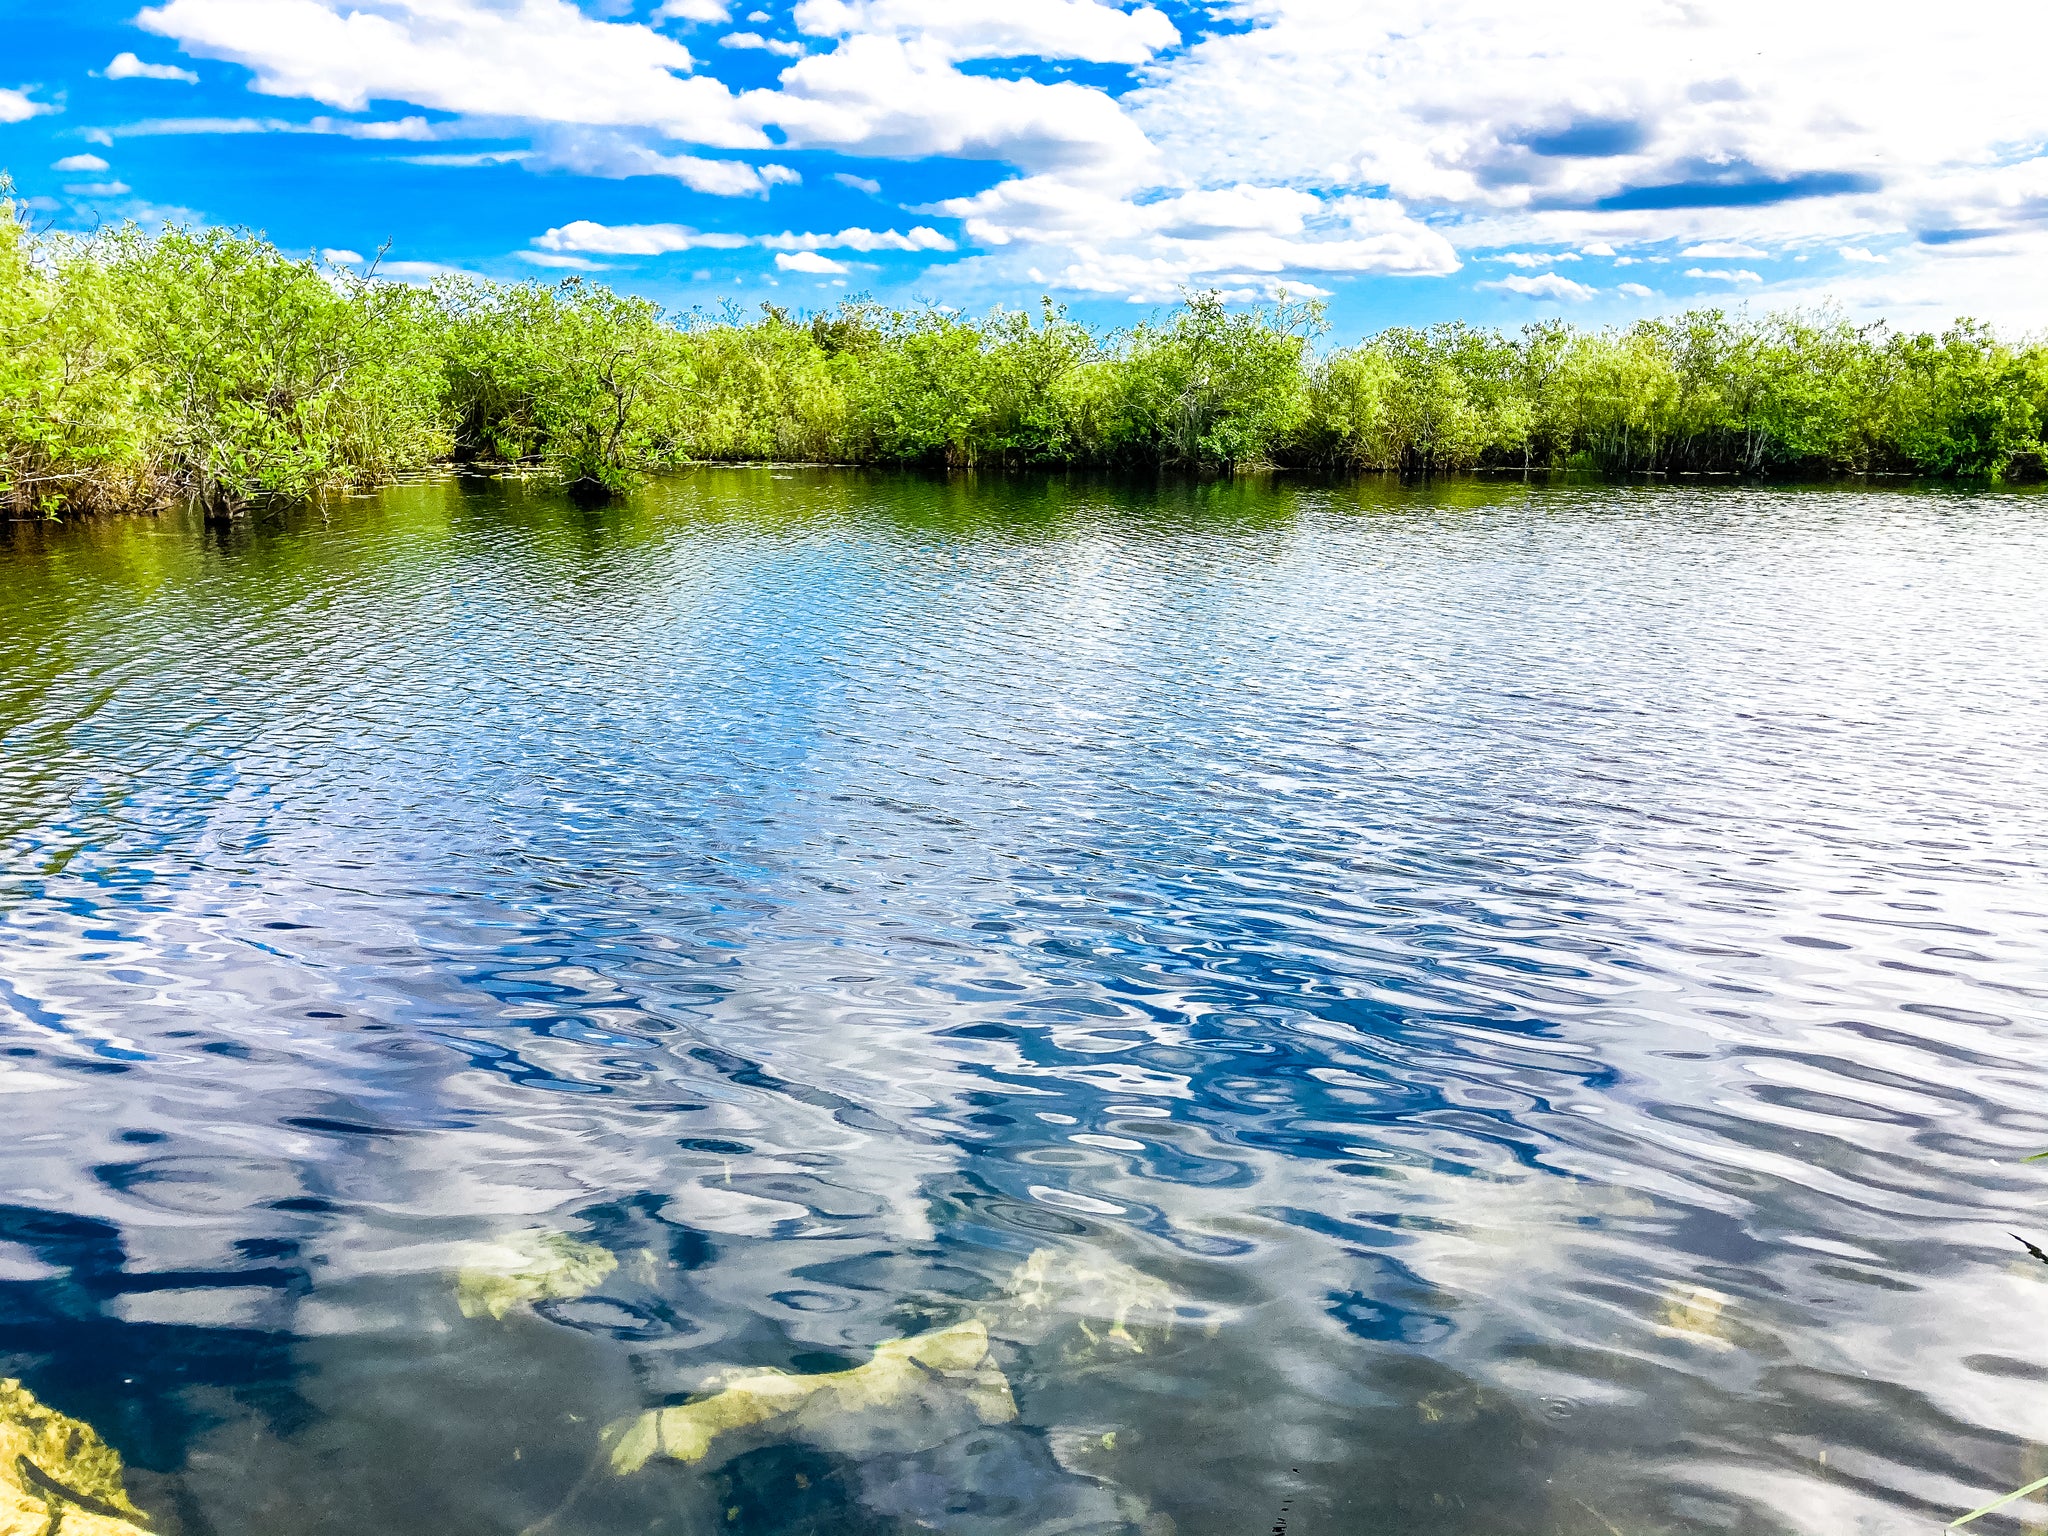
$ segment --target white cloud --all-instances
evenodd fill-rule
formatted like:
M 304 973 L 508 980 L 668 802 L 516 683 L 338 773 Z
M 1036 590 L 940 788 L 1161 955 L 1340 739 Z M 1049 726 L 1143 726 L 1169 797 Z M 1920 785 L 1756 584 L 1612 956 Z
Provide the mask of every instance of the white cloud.
M 625 256 L 650 256 L 694 249 L 736 249 L 750 244 L 749 236 L 700 231 L 684 225 L 664 224 L 608 226 L 591 221 L 581 220 L 550 230 L 532 242 L 545 251 Z
M 1383 0 L 1241 0 L 1228 9 L 1236 24 L 1155 62 L 1122 105 L 1181 175 L 1200 184 L 1235 179 L 1323 188 L 1382 187 L 1471 246 L 1725 240 L 1766 250 L 1784 242 L 1924 229 L 2007 228 L 2048 215 L 2019 185 L 2048 169 L 2048 95 L 2011 89 L 2013 40 L 2048 41 L 2048 19 L 2033 0 L 1984 0 L 1926 27 L 1904 10 L 1875 15 L 1847 0 L 1788 7 L 1765 0 L 1585 0 L 1567 7 L 1528 6 L 1520 0 Z M 2008 167 L 2015 153 L 2035 155 L 2026 174 Z
M 0 88 L 0 123 L 12 123 L 26 121 L 34 116 L 58 112 L 63 109 L 57 105 L 35 101 L 26 93 L 36 87 L 29 87 L 21 89 Z
M 196 72 L 174 65 L 145 63 L 134 52 L 121 52 L 103 70 L 104 78 L 111 80 L 122 80 L 135 78 L 181 82 L 195 84 L 200 80 Z
M 873 179 L 845 172 L 833 173 L 833 180 L 851 188 L 873 196 L 881 192 L 881 183 Z
M 803 56 L 807 51 L 803 43 L 794 40 L 770 38 L 756 32 L 737 32 L 724 35 L 719 40 L 722 47 L 737 50 L 765 51 L 789 57 Z
M 110 169 L 109 161 L 88 152 L 65 157 L 53 162 L 52 169 L 63 172 L 79 173 L 104 171 Z
M 1886 263 L 1887 259 L 1884 255 L 1874 253 L 1867 249 L 1853 246 L 1846 246 L 1838 249 L 1837 253 L 1843 260 L 1855 263 L 1878 264 Z
M 952 239 L 925 225 L 904 232 L 851 227 L 834 233 L 783 233 L 754 236 L 700 231 L 688 226 L 672 224 L 607 226 L 587 219 L 549 230 L 533 242 L 544 251 L 622 256 L 652 256 L 702 248 L 731 249 L 757 247 L 784 252 L 810 253 L 825 249 L 845 249 L 857 251 L 950 252 L 956 248 Z M 824 270 L 807 266 L 788 268 L 784 270 Z
M 814 251 L 805 250 L 794 253 L 778 252 L 774 258 L 775 267 L 780 271 L 821 275 L 844 274 L 850 270 L 847 265 L 818 254 Z
M 917 226 L 905 233 L 890 230 L 878 232 L 859 227 L 851 227 L 835 233 L 785 233 L 759 237 L 758 243 L 768 249 L 789 250 L 850 249 L 866 253 L 883 250 L 950 252 L 957 248 L 954 240 L 927 226 Z
M 596 21 L 564 0 L 328 0 L 171 0 L 139 14 L 140 26 L 176 40 L 190 53 L 241 63 L 255 71 L 254 88 L 267 94 L 310 98 L 356 112 L 373 100 L 400 100 L 454 113 L 595 126 L 641 126 L 717 148 L 767 147 L 760 128 L 735 116 L 733 94 L 717 80 L 687 76 L 694 62 L 683 44 L 645 25 Z
M 565 0 L 165 0 L 139 17 L 142 26 L 178 41 L 188 52 L 247 65 L 260 92 L 314 99 L 357 112 L 373 101 L 400 100 L 476 119 L 646 133 L 711 148 L 767 148 L 767 125 L 778 125 L 789 145 L 885 157 L 959 155 L 1003 161 L 1027 170 L 1065 169 L 1099 179 L 1124 178 L 1154 157 L 1151 145 L 1106 92 L 1072 82 L 968 76 L 957 61 L 1027 46 L 1070 57 L 1141 59 L 1176 35 L 1157 10 L 1126 11 L 1091 0 L 870 0 L 802 13 L 812 33 L 840 38 L 831 52 L 799 59 L 781 75 L 780 88 L 735 95 L 718 79 L 690 74 L 696 62 L 682 43 L 644 24 L 598 21 Z M 691 183 L 690 166 L 664 171 Z
M 1634 282 L 1626 282 L 1618 285 L 1617 292 L 1635 298 L 1644 299 L 1652 297 L 1654 290 L 1643 284 Z
M 320 251 L 322 259 L 332 265 L 343 266 L 362 266 L 366 259 L 358 252 L 343 248 L 330 248 Z
M 971 237 L 984 244 L 1079 242 L 1084 240 L 1195 237 L 1226 231 L 1288 236 L 1299 234 L 1310 216 L 1330 210 L 1313 194 L 1291 188 L 1258 187 L 1247 184 L 1189 192 L 1141 202 L 1121 190 L 1101 190 L 1053 175 L 1008 180 L 971 197 L 950 199 L 935 205 L 935 210 L 965 220 Z
M 1697 258 L 1768 259 L 1771 252 L 1740 241 L 1713 241 L 1688 246 L 1680 252 L 1680 256 Z
M 1480 283 L 1478 287 L 1502 290 L 1531 298 L 1544 298 L 1576 303 L 1591 300 L 1598 290 L 1552 272 L 1535 276 L 1514 274 L 1500 280 Z
M 63 190 L 70 195 L 88 197 L 114 197 L 127 195 L 132 189 L 128 184 L 116 180 L 107 182 L 73 185 L 67 185 Z
M 1180 33 L 1163 13 L 1148 4 L 1132 12 L 1097 0 L 800 0 L 793 15 L 798 29 L 815 36 L 884 35 L 918 43 L 951 59 L 1029 57 L 1137 65 L 1180 43 Z
M 567 171 L 575 174 L 613 179 L 648 176 L 672 179 L 695 191 L 716 196 L 766 196 L 772 186 L 798 183 L 802 177 L 791 168 L 773 163 L 757 166 L 740 161 L 664 152 L 622 132 L 600 129 L 550 128 L 537 135 L 534 148 L 521 157 L 529 169 Z
M 1754 271 L 1742 269 L 1704 269 L 1695 267 L 1686 269 L 1684 276 L 1726 282 L 1732 285 L 1751 284 L 1760 284 L 1763 280 L 1760 274 Z
M 261 92 L 311 98 L 355 113 L 394 100 L 457 116 L 430 135 L 487 139 L 532 169 L 668 178 L 694 190 L 759 195 L 795 171 L 711 158 L 713 150 L 825 150 L 876 158 L 954 157 L 993 165 L 982 191 L 943 205 L 991 255 L 948 267 L 950 283 L 1035 269 L 1084 291 L 1158 297 L 1187 282 L 1253 295 L 1332 273 L 1428 275 L 1458 271 L 1457 248 L 1493 252 L 1535 280 L 1576 255 L 1629 263 L 1617 250 L 1685 248 L 1691 260 L 1761 261 L 1764 252 L 1887 251 L 1887 261 L 1830 268 L 1856 303 L 1936 305 L 1938 282 L 1996 317 L 2024 309 L 2048 215 L 2048 94 L 2012 89 L 2009 58 L 2048 34 L 2037 0 L 1981 0 L 1930 28 L 1834 0 L 1787 8 L 1778 0 L 1588 0 L 1558 9 L 1505 0 L 1222 0 L 1189 38 L 1143 0 L 800 0 L 794 22 L 818 50 L 784 68 L 775 87 L 736 93 L 698 67 L 677 37 L 562 0 L 155 0 L 140 22 L 194 54 L 247 64 Z M 968 60 L 1082 60 L 1134 68 L 1137 87 L 1125 94 L 1010 70 L 966 72 Z M 722 0 L 662 0 L 652 20 L 726 24 L 738 9 Z M 0 93 L 0 120 L 53 109 L 20 89 Z M 735 36 L 773 40 L 778 24 L 757 10 Z M 1761 284 L 1756 273 L 1726 272 L 1701 281 Z M 353 131 L 271 125 L 230 131 Z
M 741 106 L 760 121 L 780 124 L 794 148 L 830 148 L 869 156 L 902 158 L 949 155 L 1002 160 L 1029 170 L 1059 169 L 1096 180 L 1119 180 L 1155 158 L 1152 146 L 1109 95 L 1078 84 L 969 76 L 957 70 L 944 52 L 924 43 L 866 34 L 846 38 L 830 53 L 803 58 L 781 74 L 781 91 L 747 92 Z
M 434 130 L 423 116 L 393 120 L 363 121 L 318 116 L 304 122 L 275 119 L 203 117 L 147 119 L 92 132 L 97 142 L 111 143 L 115 137 L 140 137 L 194 135 L 299 134 L 335 136 L 384 141 L 426 141 L 435 138 Z
M 1412 219 L 1401 206 L 1382 198 L 1348 197 L 1326 201 L 1299 189 L 1238 185 L 1139 200 L 1054 177 L 1028 177 L 1000 184 L 974 197 L 943 201 L 935 210 L 964 219 L 969 236 L 982 245 L 1065 246 L 1075 258 L 1050 277 L 1033 267 L 1033 281 L 1151 301 L 1169 299 L 1186 286 L 1216 287 L 1252 296 L 1270 296 L 1283 287 L 1303 292 L 1305 274 L 1438 275 L 1459 269 L 1458 257 L 1444 236 Z

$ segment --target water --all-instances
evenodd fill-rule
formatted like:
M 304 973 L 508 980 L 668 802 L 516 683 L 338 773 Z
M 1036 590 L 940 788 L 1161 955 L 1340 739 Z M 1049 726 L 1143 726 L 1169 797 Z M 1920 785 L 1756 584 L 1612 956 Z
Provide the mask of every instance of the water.
M 445 480 L 226 530 L 179 518 L 10 531 L 0 552 L 0 1369 L 110 1438 L 155 1529 L 173 1536 L 678 1532 L 1559 1533 L 1918 1531 L 2048 1471 L 2048 1273 L 2009 1234 L 2048 1241 L 2048 1083 L 2048 520 L 2040 497 L 1819 491 L 983 484 L 771 471 L 699 472 L 593 513 L 535 487 Z M 703 1461 L 610 1471 L 605 1433 L 738 1367 L 843 1371 L 896 1337 L 990 1317 L 1034 1251 L 1096 1272 L 1043 1325 L 994 1340 L 1018 1417 L 976 1424 L 883 1409 L 734 1436 Z M 481 1241 L 540 1228 L 599 1245 L 620 1263 L 590 1294 L 467 1318 L 453 1278 Z M 1167 1298 L 1116 1340 L 1101 1292 L 1139 1277 Z

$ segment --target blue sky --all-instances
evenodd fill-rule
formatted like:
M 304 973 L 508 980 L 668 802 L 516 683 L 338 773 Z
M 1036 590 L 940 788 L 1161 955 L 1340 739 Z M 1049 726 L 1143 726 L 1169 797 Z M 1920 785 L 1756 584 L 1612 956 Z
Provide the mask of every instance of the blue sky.
M 385 271 L 415 279 L 442 269 L 545 278 L 582 270 L 677 306 L 766 300 L 811 309 L 858 291 L 979 308 L 1052 296 L 1095 321 L 1125 323 L 1192 286 L 1251 301 L 1284 289 L 1327 298 L 1340 337 L 1382 325 L 1457 317 L 1507 324 L 1558 313 L 1597 323 L 1706 303 L 1838 304 L 1919 327 L 1971 312 L 2016 330 L 2048 322 L 2048 97 L 2028 75 L 2048 35 L 2047 6 L 1983 0 L 1930 20 L 1922 6 L 1747 0 L 1590 0 L 1544 8 L 1519 0 L 1155 0 L 163 0 L 156 5 L 0 0 L 0 159 L 40 221 L 71 229 L 126 218 L 244 225 L 344 263 L 389 245 Z

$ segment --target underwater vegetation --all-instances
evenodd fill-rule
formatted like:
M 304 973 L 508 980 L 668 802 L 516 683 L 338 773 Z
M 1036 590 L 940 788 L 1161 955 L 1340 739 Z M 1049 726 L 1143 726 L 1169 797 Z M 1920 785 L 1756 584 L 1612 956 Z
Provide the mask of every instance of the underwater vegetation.
M 1242 310 L 1204 293 L 1130 328 L 1098 332 L 1046 300 L 1035 315 L 1004 307 L 979 318 L 936 307 L 897 309 L 859 297 L 812 316 L 777 307 L 679 315 L 575 277 L 554 285 L 451 276 L 417 288 L 294 258 L 252 233 L 118 228 L 87 238 L 35 234 L 11 201 L 0 214 L 0 507 L 15 517 L 142 509 L 189 497 L 218 512 L 372 485 L 441 462 L 544 465 L 578 494 L 615 495 L 650 473 L 695 462 L 793 461 L 963 467 L 1037 466 L 1223 472 L 1265 466 L 1427 474 L 1475 468 L 1768 475 L 1890 471 L 1959 479 L 2038 475 L 2048 463 L 2048 351 L 1965 321 L 1938 335 L 1899 333 L 1826 311 L 1755 316 L 1709 309 L 1597 331 L 1546 321 L 1511 334 L 1459 323 L 1395 329 L 1333 348 L 1320 306 L 1293 302 Z
M 48 1408 L 16 1380 L 0 1380 L 0 1536 L 144 1536 L 144 1516 L 130 1501 L 123 1483 L 121 1459 L 89 1425 Z

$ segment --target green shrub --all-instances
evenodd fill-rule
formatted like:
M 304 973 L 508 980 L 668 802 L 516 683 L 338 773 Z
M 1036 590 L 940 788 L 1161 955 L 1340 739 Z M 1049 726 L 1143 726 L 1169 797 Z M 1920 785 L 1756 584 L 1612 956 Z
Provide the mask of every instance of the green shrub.
M 978 319 L 930 306 L 901 311 L 859 297 L 811 317 L 776 308 L 669 319 L 654 305 L 575 278 L 554 285 L 448 277 L 423 290 L 295 259 L 247 232 L 121 229 L 86 241 L 30 233 L 0 181 L 0 507 L 17 516 L 152 505 L 182 493 L 222 512 L 376 482 L 438 460 L 538 464 L 584 494 L 616 495 L 650 473 L 688 462 L 793 460 L 965 466 L 1087 465 L 1225 471 L 1271 464 L 1426 475 L 1478 467 L 1763 474 L 1887 470 L 1978 480 L 2048 471 L 2048 352 L 1965 321 L 1940 335 L 1894 335 L 1826 311 L 1753 317 L 1711 309 L 1596 331 L 1545 321 L 1511 335 L 1459 323 L 1385 330 L 1352 346 L 1318 353 L 1325 315 L 1314 303 L 1238 308 L 1207 292 L 1126 330 L 1098 334 L 1046 300 L 1035 315 L 1003 308 Z
M 441 405 L 441 374 L 427 302 L 411 289 L 322 269 L 311 260 L 292 260 L 258 237 L 221 230 L 170 230 L 152 238 L 131 227 L 100 239 L 79 260 L 103 270 L 133 338 L 145 426 L 160 473 L 211 508 L 233 511 L 265 499 L 300 499 L 327 487 L 365 485 L 446 455 L 450 445 Z

